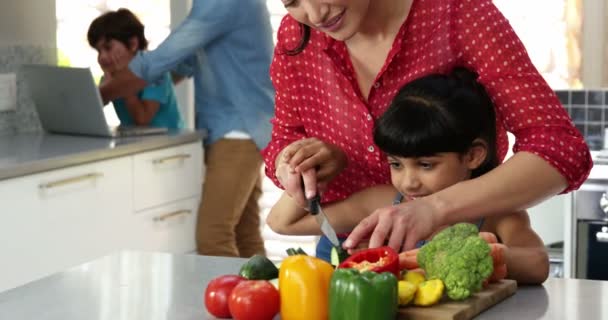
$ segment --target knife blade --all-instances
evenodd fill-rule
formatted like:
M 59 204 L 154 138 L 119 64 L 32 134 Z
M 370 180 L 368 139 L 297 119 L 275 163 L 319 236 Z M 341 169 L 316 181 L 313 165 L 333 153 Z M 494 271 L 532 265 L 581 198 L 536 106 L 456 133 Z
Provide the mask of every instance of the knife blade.
M 317 222 L 320 226 L 322 232 L 329 240 L 334 246 L 340 246 L 340 243 L 338 239 L 337 235 L 335 231 L 329 222 L 326 215 L 323 212 L 320 203 L 320 197 L 318 194 L 313 197 L 314 198 L 308 199 L 308 204 L 310 213 L 314 216 Z

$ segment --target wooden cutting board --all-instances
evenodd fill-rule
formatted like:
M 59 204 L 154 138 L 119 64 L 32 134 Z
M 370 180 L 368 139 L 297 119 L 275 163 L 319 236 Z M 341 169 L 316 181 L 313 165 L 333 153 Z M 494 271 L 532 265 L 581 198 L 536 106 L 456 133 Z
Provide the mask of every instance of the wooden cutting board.
M 457 302 L 448 300 L 440 302 L 439 304 L 429 307 L 418 307 L 412 306 L 400 308 L 398 314 L 398 319 L 403 320 L 466 320 L 470 319 L 487 309 L 514 294 L 517 288 L 517 283 L 513 280 L 505 279 L 500 282 L 489 285 L 488 287 L 465 300 Z

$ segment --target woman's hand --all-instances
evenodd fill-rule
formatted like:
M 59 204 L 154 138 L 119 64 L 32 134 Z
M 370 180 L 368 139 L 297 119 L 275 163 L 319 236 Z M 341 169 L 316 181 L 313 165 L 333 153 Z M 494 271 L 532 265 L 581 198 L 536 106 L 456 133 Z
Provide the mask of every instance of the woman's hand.
M 275 175 L 286 191 L 300 206 L 305 207 L 307 198 L 311 198 L 324 189 L 330 181 L 346 167 L 347 162 L 345 153 L 338 147 L 334 145 L 326 143 L 316 138 L 308 138 L 300 140 L 294 142 L 283 149 L 277 158 Z M 302 180 L 304 185 L 304 190 L 302 187 Z
M 392 206 L 378 209 L 369 216 L 360 222 L 350 234 L 344 244 L 344 248 L 349 249 L 355 248 L 365 237 L 371 234 L 369 245 L 370 248 L 381 247 L 388 239 L 388 246 L 397 251 L 413 249 L 419 240 L 425 239 L 441 226 L 444 224 L 439 211 L 428 198 L 420 198 L 415 200 Z

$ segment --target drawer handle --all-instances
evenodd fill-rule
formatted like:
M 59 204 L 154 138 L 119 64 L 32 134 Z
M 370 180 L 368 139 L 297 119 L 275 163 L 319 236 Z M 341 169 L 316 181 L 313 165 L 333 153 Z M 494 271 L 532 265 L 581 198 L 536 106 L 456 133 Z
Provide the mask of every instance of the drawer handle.
M 186 159 L 191 158 L 191 155 L 189 154 L 179 154 L 175 155 L 156 159 L 152 161 L 155 164 L 162 164 L 169 161 L 173 161 L 178 160 L 182 161 Z
M 47 183 L 40 184 L 39 187 L 41 189 L 49 189 L 62 186 L 87 180 L 90 180 L 99 178 L 103 177 L 103 173 L 90 173 L 84 175 L 68 178 Z
M 173 212 L 169 213 L 159 216 L 153 218 L 154 221 L 157 222 L 162 222 L 168 219 L 181 215 L 188 215 L 192 213 L 192 211 L 190 210 L 180 210 Z
M 608 227 L 602 227 L 602 231 L 596 233 L 596 240 L 599 242 L 605 243 L 608 242 Z

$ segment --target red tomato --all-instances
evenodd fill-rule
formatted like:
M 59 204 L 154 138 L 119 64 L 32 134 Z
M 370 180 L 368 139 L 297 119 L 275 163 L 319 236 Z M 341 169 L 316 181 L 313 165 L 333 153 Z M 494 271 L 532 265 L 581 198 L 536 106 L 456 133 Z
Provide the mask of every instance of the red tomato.
M 250 280 L 239 283 L 233 290 L 229 301 L 229 308 L 232 315 L 235 320 L 271 320 L 279 312 L 280 304 L 280 296 L 278 291 L 272 284 L 267 281 L 261 280 Z
M 214 316 L 220 318 L 230 318 L 231 314 L 229 310 L 228 302 L 232 291 L 239 283 L 248 279 L 235 275 L 224 275 L 216 278 L 209 282 L 205 292 L 204 300 L 207 310 Z

